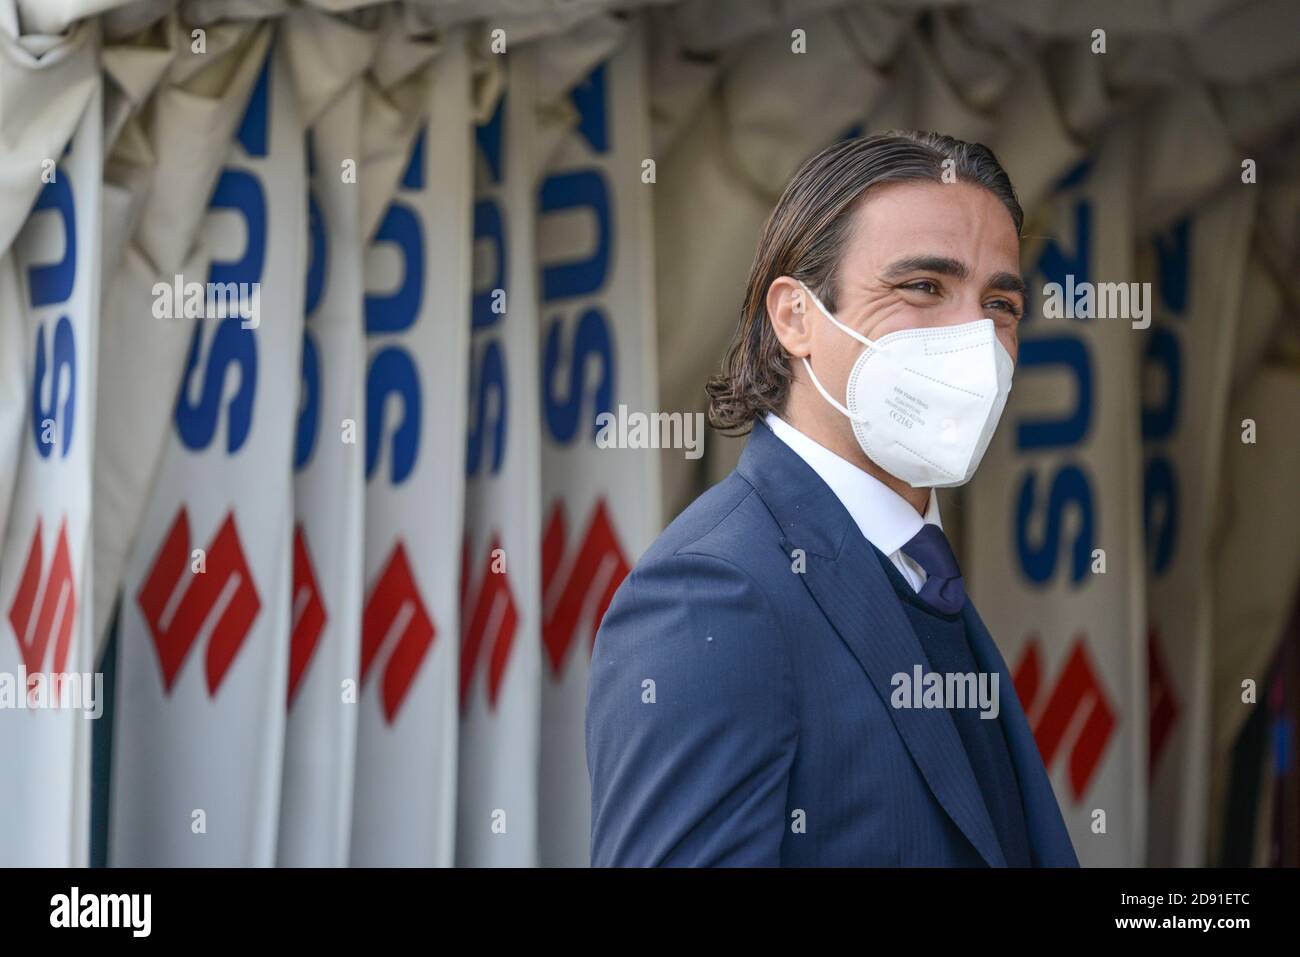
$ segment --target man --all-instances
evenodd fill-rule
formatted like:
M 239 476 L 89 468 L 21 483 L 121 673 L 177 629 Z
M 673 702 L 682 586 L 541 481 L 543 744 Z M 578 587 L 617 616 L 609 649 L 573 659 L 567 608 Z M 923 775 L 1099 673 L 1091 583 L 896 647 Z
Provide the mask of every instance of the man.
M 740 323 L 720 373 L 707 384 L 714 427 L 752 432 L 737 470 L 687 508 L 656 541 L 618 591 L 602 622 L 593 653 L 585 728 L 592 795 L 593 865 L 1078 866 L 1075 855 L 1005 663 L 967 596 L 941 523 L 935 489 L 969 481 L 991 437 L 1009 392 L 1026 292 L 1019 274 L 1019 237 L 1023 216 L 1008 178 L 988 148 L 933 134 L 895 133 L 841 142 L 813 157 L 795 174 L 765 226 L 750 274 Z

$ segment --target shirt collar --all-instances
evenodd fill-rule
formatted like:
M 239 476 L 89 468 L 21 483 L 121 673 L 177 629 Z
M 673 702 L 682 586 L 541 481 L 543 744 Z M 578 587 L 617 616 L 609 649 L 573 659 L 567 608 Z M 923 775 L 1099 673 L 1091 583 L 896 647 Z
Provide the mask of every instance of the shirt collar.
M 923 517 L 900 495 L 866 472 L 822 446 L 770 411 L 764 419 L 772 431 L 809 465 L 828 486 L 844 506 L 869 542 L 887 556 L 892 555 L 918 533 L 924 524 L 933 524 L 942 529 L 936 491 L 931 489 L 926 513 Z

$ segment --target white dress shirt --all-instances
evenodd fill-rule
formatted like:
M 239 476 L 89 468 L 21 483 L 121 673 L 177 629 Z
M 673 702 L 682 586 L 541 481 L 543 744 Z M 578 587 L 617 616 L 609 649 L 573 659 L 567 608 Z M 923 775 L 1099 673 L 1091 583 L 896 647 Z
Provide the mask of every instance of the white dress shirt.
M 867 540 L 889 558 L 915 590 L 919 591 L 927 576 L 921 566 L 899 550 L 928 523 L 941 527 L 937 493 L 931 488 L 928 506 L 924 516 L 893 490 L 866 472 L 822 446 L 773 413 L 767 413 L 765 421 L 772 431 L 809 465 L 828 486 L 844 506 Z

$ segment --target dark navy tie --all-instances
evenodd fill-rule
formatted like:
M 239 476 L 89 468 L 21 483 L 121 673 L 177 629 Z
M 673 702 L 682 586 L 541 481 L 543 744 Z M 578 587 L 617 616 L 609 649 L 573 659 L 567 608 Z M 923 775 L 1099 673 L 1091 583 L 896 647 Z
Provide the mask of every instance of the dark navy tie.
M 926 523 L 915 536 L 902 546 L 901 551 L 916 562 L 928 575 L 918 594 L 921 599 L 939 611 L 948 614 L 957 614 L 967 600 L 959 567 L 948 540 L 942 530 L 937 525 Z

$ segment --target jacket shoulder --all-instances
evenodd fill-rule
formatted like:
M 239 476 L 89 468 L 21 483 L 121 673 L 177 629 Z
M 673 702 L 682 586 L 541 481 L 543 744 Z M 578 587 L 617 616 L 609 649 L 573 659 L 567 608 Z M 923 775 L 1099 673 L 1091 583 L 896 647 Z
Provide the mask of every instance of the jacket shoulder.
M 780 546 L 781 531 L 752 485 L 734 470 L 725 479 L 702 494 L 676 517 L 643 555 L 638 566 L 669 561 L 676 556 L 701 555 L 725 560 L 760 580 L 766 572 L 768 563 L 764 558 L 785 564 Z

